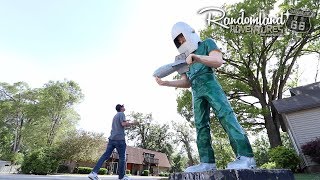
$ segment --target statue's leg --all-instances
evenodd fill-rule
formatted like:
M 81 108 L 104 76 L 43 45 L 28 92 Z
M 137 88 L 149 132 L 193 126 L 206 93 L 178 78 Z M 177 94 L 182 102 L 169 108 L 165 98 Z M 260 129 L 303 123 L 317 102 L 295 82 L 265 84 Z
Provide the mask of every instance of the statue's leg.
M 211 139 L 210 128 L 209 124 L 210 118 L 210 106 L 208 102 L 204 99 L 203 98 L 193 97 L 194 116 L 197 135 L 197 145 L 201 163 L 215 163 L 214 154 L 214 152 L 212 148 Z
M 239 123 L 231 106 L 226 96 L 219 83 L 216 80 L 214 75 L 214 78 L 209 81 L 211 82 L 206 84 L 207 88 L 210 89 L 206 97 L 208 97 L 208 100 L 222 126 L 228 135 L 231 145 L 236 156 L 240 156 L 253 157 L 252 147 L 251 146 L 247 136 Z

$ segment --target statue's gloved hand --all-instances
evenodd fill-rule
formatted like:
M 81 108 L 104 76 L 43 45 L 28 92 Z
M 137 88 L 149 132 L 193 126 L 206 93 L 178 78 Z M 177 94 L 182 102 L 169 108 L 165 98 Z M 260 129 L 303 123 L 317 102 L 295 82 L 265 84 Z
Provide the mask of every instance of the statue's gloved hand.
M 189 65 L 192 64 L 194 60 L 193 59 L 194 54 L 190 54 L 186 59 L 186 63 Z
M 199 57 L 198 55 L 194 54 L 190 54 L 186 59 L 186 63 L 189 65 L 195 62 L 198 62 L 200 58 Z
M 167 81 L 163 81 L 161 78 L 157 77 L 155 77 L 156 82 L 160 85 L 163 86 L 165 86 L 167 83 Z

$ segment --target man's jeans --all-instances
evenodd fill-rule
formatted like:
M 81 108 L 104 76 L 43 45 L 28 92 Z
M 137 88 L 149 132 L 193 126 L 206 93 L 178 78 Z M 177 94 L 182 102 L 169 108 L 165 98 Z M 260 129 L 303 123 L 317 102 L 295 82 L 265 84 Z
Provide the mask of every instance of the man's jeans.
M 101 156 L 93 170 L 93 172 L 97 173 L 104 162 L 106 160 L 110 157 L 114 149 L 115 147 L 119 155 L 119 163 L 118 165 L 119 179 L 122 179 L 125 174 L 125 168 L 126 145 L 125 140 L 109 140 L 106 150 L 102 156 Z

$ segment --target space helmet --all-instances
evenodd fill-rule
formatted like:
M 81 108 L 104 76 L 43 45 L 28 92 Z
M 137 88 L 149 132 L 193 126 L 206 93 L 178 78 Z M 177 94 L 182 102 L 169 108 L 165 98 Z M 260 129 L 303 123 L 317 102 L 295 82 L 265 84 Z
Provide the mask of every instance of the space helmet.
M 191 54 L 193 52 L 198 48 L 198 43 L 201 41 L 199 36 L 192 27 L 187 24 L 183 22 L 178 22 L 172 27 L 171 36 L 172 34 L 172 38 L 180 54 L 184 53 L 187 56 Z M 182 44 L 179 43 L 178 38 L 177 38 L 181 33 L 185 38 L 186 41 Z

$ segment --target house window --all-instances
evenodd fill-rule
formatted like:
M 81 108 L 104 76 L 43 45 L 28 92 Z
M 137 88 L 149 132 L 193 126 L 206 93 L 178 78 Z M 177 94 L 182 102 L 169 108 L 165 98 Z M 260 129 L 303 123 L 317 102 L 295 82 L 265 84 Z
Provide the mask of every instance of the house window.
M 144 153 L 144 157 L 147 158 L 154 158 L 156 156 L 154 154 L 146 153 Z

